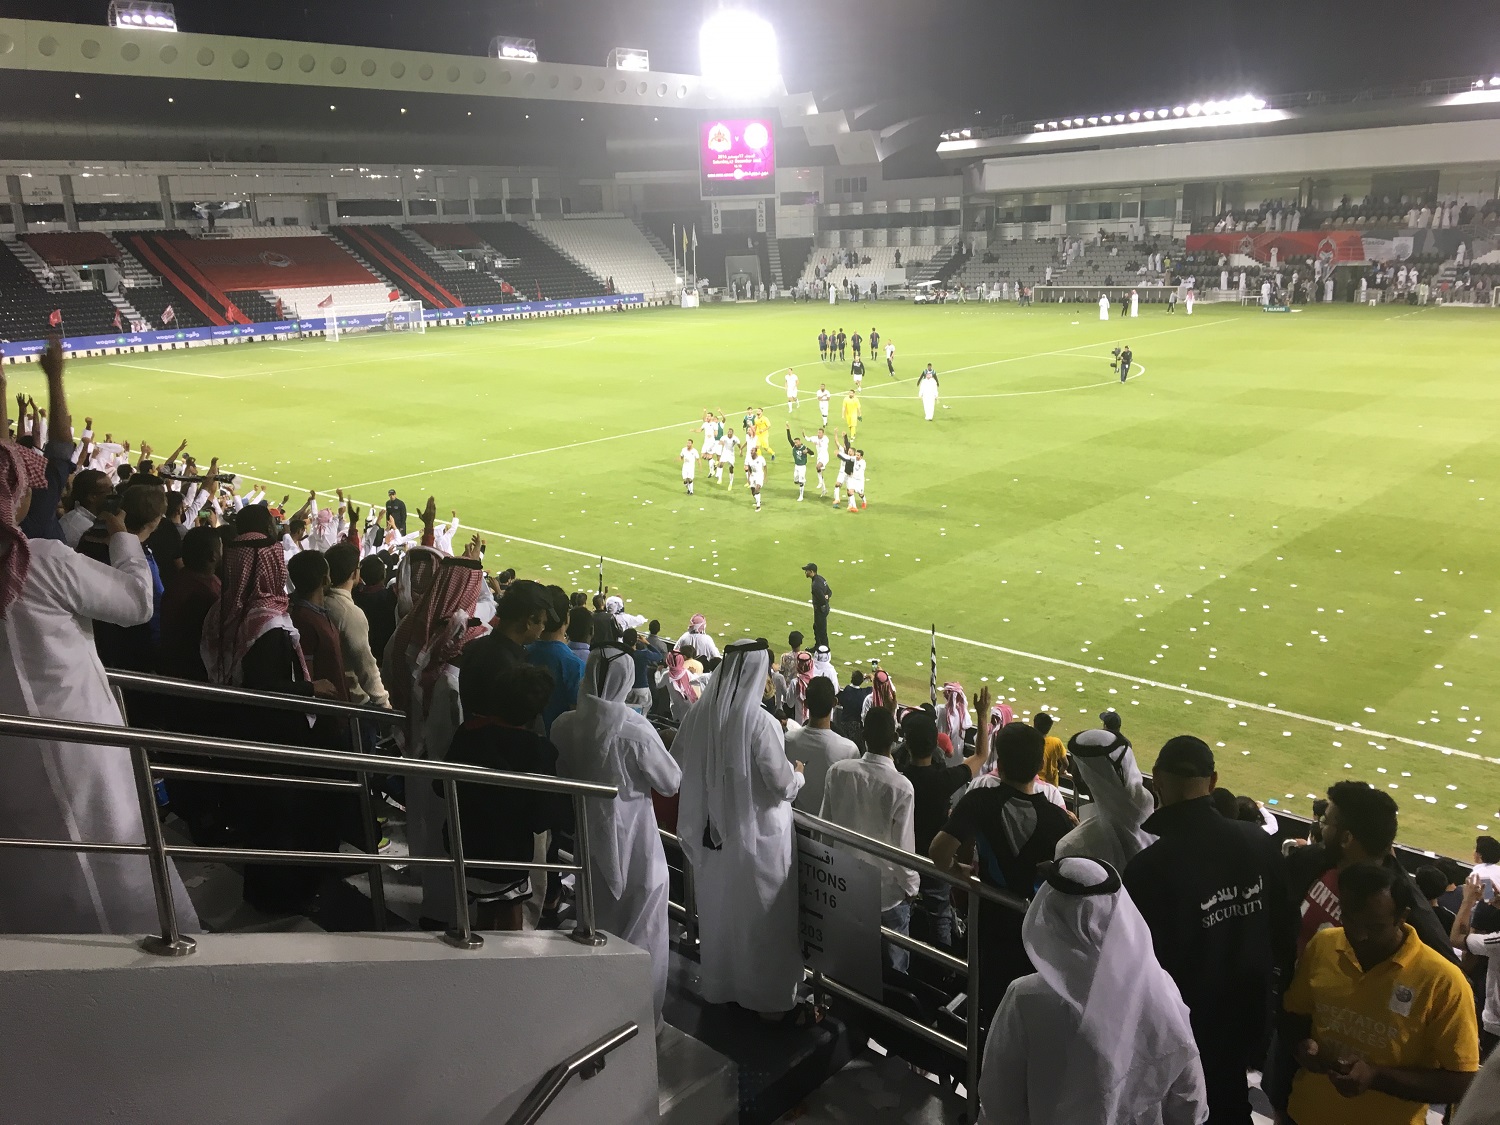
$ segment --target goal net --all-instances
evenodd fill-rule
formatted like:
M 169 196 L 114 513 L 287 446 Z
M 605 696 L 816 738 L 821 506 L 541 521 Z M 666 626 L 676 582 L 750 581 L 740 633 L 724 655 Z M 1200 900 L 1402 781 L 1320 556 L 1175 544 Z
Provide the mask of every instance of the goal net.
M 334 306 L 324 311 L 324 336 L 328 342 L 337 342 L 347 335 L 371 332 L 426 332 L 421 301 L 391 301 L 379 304 Z

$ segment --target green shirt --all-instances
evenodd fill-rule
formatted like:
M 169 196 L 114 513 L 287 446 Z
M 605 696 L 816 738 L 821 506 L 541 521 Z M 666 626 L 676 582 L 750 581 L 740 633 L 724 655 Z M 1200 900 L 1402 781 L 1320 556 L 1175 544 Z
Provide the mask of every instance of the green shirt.
M 793 456 L 793 462 L 795 466 L 806 466 L 808 459 L 808 449 L 806 445 L 793 439 L 789 428 L 787 432 L 788 439 L 792 446 Z

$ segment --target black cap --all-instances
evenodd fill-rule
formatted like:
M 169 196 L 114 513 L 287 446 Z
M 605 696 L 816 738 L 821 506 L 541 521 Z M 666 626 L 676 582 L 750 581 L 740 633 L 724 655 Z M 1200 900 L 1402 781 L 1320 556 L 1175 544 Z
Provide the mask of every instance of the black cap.
M 810 571 L 816 573 L 818 568 L 815 563 L 810 562 L 804 565 L 802 569 L 806 572 Z
M 392 496 L 396 495 L 396 489 L 392 488 L 388 490 L 388 495 Z
M 1180 735 L 1167 740 L 1157 757 L 1153 773 L 1166 774 L 1186 779 L 1209 778 L 1215 771 L 1215 762 L 1213 752 L 1203 740 L 1191 735 Z
M 1119 713 L 1111 708 L 1100 712 L 1099 717 L 1104 727 L 1112 731 L 1119 731 L 1121 724 L 1121 717 Z

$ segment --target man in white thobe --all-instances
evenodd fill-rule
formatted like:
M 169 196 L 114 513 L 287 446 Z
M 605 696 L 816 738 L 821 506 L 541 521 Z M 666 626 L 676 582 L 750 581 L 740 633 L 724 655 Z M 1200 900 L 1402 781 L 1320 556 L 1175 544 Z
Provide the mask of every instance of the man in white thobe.
M 45 462 L 36 452 L 0 440 L 0 710 L 11 714 L 114 726 L 123 721 L 93 642 L 92 621 L 99 620 L 129 627 L 149 621 L 153 606 L 151 571 L 142 544 L 159 521 L 132 535 L 118 513 L 103 516 L 109 535 L 109 566 L 80 554 L 56 539 L 25 540 L 18 527 L 29 509 L 33 489 L 45 486 Z M 7 837 L 144 844 L 142 815 L 129 749 L 32 738 L 0 737 L 0 822 Z M 114 855 L 0 848 L 0 933 L 159 934 L 149 862 L 145 855 Z M 198 918 L 175 868 L 169 869 L 170 889 L 180 930 L 198 931 Z M 60 354 L 42 361 L 61 363 Z
M 549 737 L 557 749 L 559 776 L 617 786 L 620 795 L 614 800 L 589 798 L 585 801 L 597 926 L 647 951 L 651 957 L 654 1011 L 660 1028 L 669 966 L 668 870 L 651 801 L 652 790 L 669 797 L 678 791 L 682 773 L 650 721 L 625 704 L 635 681 L 635 662 L 624 645 L 613 643 L 591 653 L 579 690 L 577 708 L 556 718 Z
M 1132 290 L 1130 301 L 1130 318 L 1138 318 L 1139 314 L 1139 295 L 1136 290 Z
M 1099 320 L 1104 321 L 1109 321 L 1110 303 L 1107 294 L 1101 293 L 1098 303 L 1099 309 Z
M 939 382 L 936 373 L 930 366 L 919 376 L 917 392 L 923 407 L 925 420 L 930 421 L 934 420 L 934 414 L 939 395 Z
M 989 1030 L 979 1086 L 981 1125 L 1071 1125 L 1078 1122 L 1107 1122 L 1111 1125 L 1201 1125 L 1209 1115 L 1200 1057 L 1178 987 L 1156 960 L 1149 928 L 1112 867 L 1090 858 L 1068 858 L 1039 867 L 1044 879 L 1023 920 L 1022 940 L 1036 972 L 1016 979 L 1007 989 Z
M 683 720 L 671 751 L 683 769 L 677 834 L 694 873 L 699 917 L 701 993 L 709 1003 L 735 1003 L 768 1016 L 790 1011 L 803 972 L 798 933 L 798 890 L 791 802 L 803 786 L 802 771 L 786 759 L 782 728 L 761 705 L 770 670 L 769 652 L 762 642 L 743 641 L 729 646 L 705 693 Z
M 1082 822 L 1059 841 L 1054 857 L 1082 856 L 1103 860 L 1119 870 L 1157 838 L 1140 827 L 1155 810 L 1154 798 L 1145 786 L 1129 741 L 1115 731 L 1100 729 L 1079 732 L 1068 744 L 1074 778 L 1083 778 L 1093 801 L 1081 807 Z

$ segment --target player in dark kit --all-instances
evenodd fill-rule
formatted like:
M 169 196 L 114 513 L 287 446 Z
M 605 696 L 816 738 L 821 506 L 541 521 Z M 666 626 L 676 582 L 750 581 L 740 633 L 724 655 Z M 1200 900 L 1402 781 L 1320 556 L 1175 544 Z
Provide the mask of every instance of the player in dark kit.
M 1126 381 L 1133 362 L 1133 351 L 1127 346 L 1115 350 L 1115 365 L 1118 369 L 1120 379 L 1122 383 Z
M 818 338 L 818 343 L 821 361 L 826 362 L 828 358 L 829 342 L 829 338 L 826 330 L 820 330 Z
M 837 342 L 840 362 L 845 359 L 847 340 L 847 336 L 841 328 L 837 335 Z
M 861 358 L 856 350 L 855 356 L 851 365 L 851 378 L 856 389 L 861 388 L 863 378 L 865 373 L 865 369 Z
M 870 350 L 872 357 L 878 359 L 880 354 L 880 336 L 877 330 L 872 327 L 868 338 Z
M 861 356 L 863 338 L 857 331 L 851 338 L 852 348 L 854 357 L 857 359 Z

